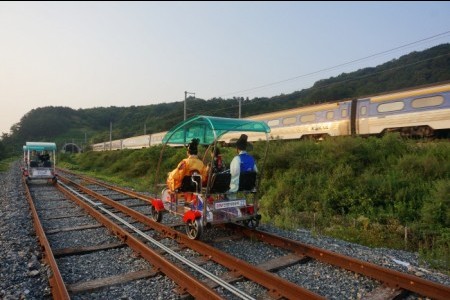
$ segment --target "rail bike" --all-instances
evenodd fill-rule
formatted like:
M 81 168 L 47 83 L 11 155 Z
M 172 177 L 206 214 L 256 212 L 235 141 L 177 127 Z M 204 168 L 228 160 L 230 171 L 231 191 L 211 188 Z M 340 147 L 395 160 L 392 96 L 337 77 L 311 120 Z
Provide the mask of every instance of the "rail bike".
M 190 239 L 199 239 L 206 228 L 221 224 L 233 222 L 241 223 L 250 228 L 256 228 L 259 224 L 261 217 L 258 213 L 258 185 L 268 150 L 270 129 L 265 122 L 245 119 L 239 119 L 204 116 L 195 116 L 177 125 L 167 132 L 163 139 L 163 144 L 156 174 L 155 187 L 158 191 L 159 173 L 161 163 L 166 146 L 182 146 L 187 144 L 194 138 L 199 139 L 199 144 L 207 147 L 202 159 L 208 170 L 207 179 L 201 177 L 200 172 L 195 172 L 183 178 L 180 186 L 174 190 L 169 189 L 165 184 L 161 194 L 161 199 L 152 199 L 151 213 L 152 219 L 157 222 L 161 222 L 165 213 L 170 213 L 180 218 L 185 225 L 186 233 Z M 237 193 L 227 193 L 230 187 L 231 175 L 229 170 L 214 172 L 212 156 L 221 140 L 224 136 L 232 137 L 244 132 L 258 133 L 265 137 L 266 143 L 264 155 L 258 163 L 258 172 L 241 172 L 239 178 L 239 188 Z
M 26 145 L 23 146 L 23 159 L 22 174 L 25 178 L 27 183 L 29 183 L 33 180 L 44 180 L 51 181 L 53 184 L 57 182 L 57 176 L 55 167 L 56 155 L 56 143 L 38 142 L 26 142 Z

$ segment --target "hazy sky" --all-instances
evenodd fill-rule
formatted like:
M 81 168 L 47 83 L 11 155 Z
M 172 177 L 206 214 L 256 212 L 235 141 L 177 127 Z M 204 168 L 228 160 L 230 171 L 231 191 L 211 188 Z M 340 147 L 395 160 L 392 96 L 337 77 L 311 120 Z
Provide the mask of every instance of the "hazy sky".
M 207 100 L 213 98 L 273 96 L 310 87 L 317 80 L 378 65 L 413 51 L 420 51 L 450 41 L 450 2 L 373 2 L 0 2 L 0 132 L 9 132 L 10 127 L 33 108 L 48 106 L 67 106 L 75 109 L 96 107 L 144 105 L 182 101 L 185 91 L 194 92 L 197 97 Z M 333 67 L 380 53 L 384 53 L 341 67 Z

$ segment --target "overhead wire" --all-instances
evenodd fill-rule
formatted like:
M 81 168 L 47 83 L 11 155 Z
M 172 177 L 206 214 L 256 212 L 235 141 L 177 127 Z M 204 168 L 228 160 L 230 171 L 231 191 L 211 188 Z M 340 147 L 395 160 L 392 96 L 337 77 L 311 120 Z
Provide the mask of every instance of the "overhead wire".
M 357 59 L 341 64 L 305 74 L 300 75 L 290 78 L 278 81 L 247 89 L 237 91 L 230 93 L 228 93 L 218 97 L 221 98 L 226 96 L 244 93 L 271 86 L 286 82 L 305 77 L 317 74 L 325 71 L 329 71 L 340 67 L 348 65 L 365 60 L 371 58 L 385 54 L 410 46 L 427 41 L 450 34 L 450 30 L 448 31 L 434 35 L 430 37 L 426 38 L 413 42 L 384 51 L 361 58 Z
M 368 59 L 377 56 L 384 54 L 407 47 L 413 45 L 426 41 L 439 37 L 450 34 L 450 30 L 442 33 L 410 43 L 397 47 L 375 54 L 348 62 L 324 69 L 306 74 L 297 76 L 292 78 L 272 83 L 249 89 L 243 90 L 236 92 L 227 94 L 225 95 L 230 95 L 247 91 L 250 91 L 261 88 L 274 85 L 288 81 L 316 74 L 322 72 L 334 69 L 340 67 L 348 65 Z M 450 53 L 442 55 L 402 66 L 389 69 L 366 75 L 356 78 L 344 80 L 338 82 L 334 82 L 327 85 L 323 85 L 319 88 L 327 87 L 331 85 L 360 79 L 391 71 L 395 69 L 399 69 L 408 67 L 412 65 L 445 56 L 450 54 Z M 228 107 L 223 108 L 214 110 L 213 112 L 228 110 L 238 107 L 240 105 L 232 105 Z M 192 107 L 188 109 L 191 111 L 196 111 L 196 113 L 189 113 L 188 115 L 192 116 L 198 114 L 198 110 Z M 203 111 L 202 115 L 203 114 L 207 114 L 213 111 Z M 241 106 L 255 104 L 253 103 L 245 103 Z M 221 99 L 224 95 L 215 98 Z M 265 101 L 269 101 L 270 100 L 269 96 Z M 244 97 L 236 97 L 239 99 Z
M 377 72 L 354 78 L 342 80 L 337 82 L 330 83 L 316 88 L 312 87 L 308 89 L 310 90 L 321 89 L 329 87 L 329 86 L 361 79 L 366 78 L 380 74 L 409 67 L 417 64 L 429 61 L 435 59 L 447 56 L 450 56 L 450 51 L 449 53 L 440 55 L 430 58 L 401 66 L 391 68 Z M 219 109 L 215 109 L 214 111 L 209 110 L 207 111 L 203 110 L 200 114 L 207 115 L 211 113 L 215 113 L 219 111 L 230 110 L 239 106 L 237 103 L 236 105 L 232 105 L 224 108 Z M 196 113 L 188 113 L 187 116 L 193 116 L 199 114 L 198 109 L 197 111 L 195 107 L 188 110 L 196 111 Z M 271 100 L 271 98 L 264 97 L 263 99 L 260 98 L 259 104 L 262 102 Z M 245 103 L 241 104 L 241 107 L 251 105 L 257 103 L 253 102 L 254 103 Z

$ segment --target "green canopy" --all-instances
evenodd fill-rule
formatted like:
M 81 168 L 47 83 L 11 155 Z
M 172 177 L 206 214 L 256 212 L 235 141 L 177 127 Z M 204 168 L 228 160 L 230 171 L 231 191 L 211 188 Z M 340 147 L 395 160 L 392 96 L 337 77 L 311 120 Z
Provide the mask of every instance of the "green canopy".
M 26 142 L 26 145 L 24 146 L 23 147 L 24 150 L 32 150 L 41 151 L 48 150 L 53 151 L 51 150 L 56 150 L 56 145 L 55 143 L 41 142 Z
M 164 136 L 163 141 L 164 144 L 188 144 L 193 138 L 197 138 L 200 140 L 200 144 L 205 145 L 211 144 L 225 134 L 229 132 L 253 132 L 270 133 L 270 127 L 264 122 L 245 119 L 239 119 L 218 117 L 206 116 L 196 116 L 180 123 L 174 127 Z

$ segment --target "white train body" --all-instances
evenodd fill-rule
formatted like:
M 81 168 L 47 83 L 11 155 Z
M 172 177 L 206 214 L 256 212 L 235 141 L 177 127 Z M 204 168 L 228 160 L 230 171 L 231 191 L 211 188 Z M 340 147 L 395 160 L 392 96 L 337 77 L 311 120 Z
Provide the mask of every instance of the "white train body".
M 248 119 L 265 121 L 271 129 L 271 138 L 276 139 L 299 139 L 313 137 L 349 135 L 349 119 L 348 115 L 349 103 L 345 102 L 337 102 L 339 103 L 323 104 L 303 107 L 249 117 Z
M 147 148 L 151 146 L 160 145 L 162 144 L 162 140 L 165 135 L 168 132 L 166 131 L 163 132 L 138 136 L 128 138 L 119 140 L 115 140 L 111 141 L 112 146 L 110 150 L 110 141 L 93 144 L 92 147 L 93 151 L 121 150 L 124 149 L 136 149 Z
M 148 147 L 150 146 L 150 135 L 142 135 L 140 136 L 133 137 L 127 138 L 122 140 L 122 149 L 138 149 Z
M 358 108 L 356 114 L 357 123 L 356 128 L 356 134 L 366 135 L 375 134 L 380 134 L 386 131 L 399 131 L 407 135 L 427 136 L 432 134 L 437 130 L 448 130 L 450 127 L 450 84 L 443 85 L 389 94 L 358 100 Z
M 450 129 L 450 83 L 438 85 L 364 98 L 307 106 L 248 117 L 248 119 L 263 121 L 267 123 L 271 129 L 270 138 L 275 139 L 300 139 L 311 138 L 318 139 L 333 136 L 360 135 L 378 135 L 391 131 L 397 131 L 406 136 L 417 136 L 421 137 L 430 136 L 443 131 L 447 136 Z M 143 148 L 161 144 L 163 138 L 167 131 L 158 133 L 133 137 L 121 140 L 112 141 L 111 150 Z M 92 145 L 94 151 L 110 150 L 109 141 Z M 229 144 L 239 137 L 235 134 L 227 134 L 222 137 L 222 141 Z M 260 133 L 249 134 L 249 141 L 265 140 L 265 135 Z

